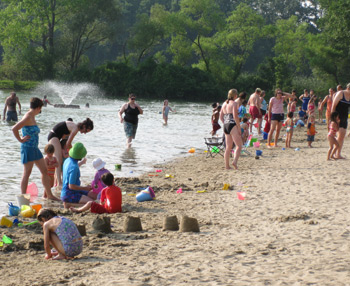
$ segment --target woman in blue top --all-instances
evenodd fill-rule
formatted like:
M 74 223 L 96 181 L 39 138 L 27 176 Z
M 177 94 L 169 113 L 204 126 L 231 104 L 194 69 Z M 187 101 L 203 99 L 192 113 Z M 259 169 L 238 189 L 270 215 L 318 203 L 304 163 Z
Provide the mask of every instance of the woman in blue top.
M 136 97 L 134 94 L 130 94 L 129 97 L 129 102 L 125 103 L 121 108 L 118 114 L 121 123 L 124 123 L 124 129 L 127 139 L 127 148 L 130 148 L 132 140 L 135 138 L 138 125 L 138 116 L 139 114 L 143 114 L 143 110 L 141 108 L 136 102 Z M 124 112 L 125 114 L 124 119 L 122 116 Z
M 44 197 L 50 199 L 59 201 L 59 199 L 52 194 L 50 186 L 50 178 L 47 172 L 47 168 L 41 152 L 38 147 L 39 136 L 40 130 L 36 123 L 35 116 L 41 113 L 43 103 L 41 99 L 35 97 L 30 99 L 30 109 L 16 125 L 12 129 L 13 133 L 16 138 L 21 144 L 21 160 L 24 165 L 24 172 L 22 177 L 21 186 L 21 190 L 22 194 L 26 193 L 28 183 L 30 175 L 32 171 L 34 164 L 38 167 L 42 175 L 42 183 L 45 189 L 44 193 Z M 20 129 L 22 129 L 22 138 L 19 134 Z
M 305 113 L 308 109 L 308 104 L 310 100 L 311 96 L 308 94 L 308 90 L 306 89 L 304 89 L 304 94 L 303 94 L 298 98 L 303 101 L 302 105 L 302 109 Z

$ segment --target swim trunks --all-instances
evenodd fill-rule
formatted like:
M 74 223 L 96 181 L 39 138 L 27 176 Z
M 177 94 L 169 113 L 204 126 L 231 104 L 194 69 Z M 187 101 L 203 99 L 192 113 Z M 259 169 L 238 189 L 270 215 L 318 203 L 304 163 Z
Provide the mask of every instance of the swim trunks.
M 229 134 L 230 134 L 232 129 L 233 129 L 236 124 L 235 120 L 233 118 L 233 114 L 231 113 L 227 113 L 229 114 L 224 114 L 224 133 L 228 135 Z
M 18 119 L 17 112 L 15 111 L 7 111 L 7 116 L 6 121 L 18 121 Z
M 262 109 L 260 109 L 262 115 L 265 115 L 266 114 L 266 110 Z
M 309 141 L 313 142 L 314 140 L 315 135 L 307 135 L 307 141 Z
M 139 124 L 135 124 L 125 121 L 124 122 L 124 130 L 127 138 L 132 137 L 134 139 L 136 137 L 136 133 L 138 125 Z
M 262 116 L 259 112 L 259 109 L 255 106 L 250 106 L 249 108 L 249 112 L 251 115 L 253 119 L 259 118 L 258 119 L 262 118 Z
M 220 124 L 217 122 L 213 122 L 212 124 L 213 128 L 213 132 L 215 132 L 221 128 Z
M 276 120 L 274 121 L 282 122 L 284 119 L 284 114 L 276 114 L 272 113 L 271 120 L 271 121 Z

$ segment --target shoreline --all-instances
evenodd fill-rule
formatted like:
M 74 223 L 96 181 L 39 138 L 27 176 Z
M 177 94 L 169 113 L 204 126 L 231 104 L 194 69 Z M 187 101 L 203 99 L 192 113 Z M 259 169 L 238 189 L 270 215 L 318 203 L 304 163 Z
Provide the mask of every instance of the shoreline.
M 109 234 L 98 233 L 92 229 L 92 220 L 99 216 L 90 213 L 72 214 L 67 210 L 58 209 L 59 213 L 71 219 L 76 223 L 86 225 L 87 236 L 83 236 L 84 250 L 76 259 L 69 261 L 48 261 L 44 260 L 43 241 L 40 225 L 34 225 L 26 228 L 0 228 L 0 233 L 11 237 L 15 242 L 0 250 L 0 256 L 4 266 L 0 268 L 0 275 L 7 278 L 6 285 L 17 285 L 24 281 L 30 285 L 58 285 L 64 283 L 71 285 L 94 285 L 97 281 L 109 285 L 214 285 L 317 284 L 345 285 L 349 280 L 349 233 L 348 206 L 350 202 L 350 184 L 347 179 L 348 160 L 326 161 L 328 146 L 326 124 L 317 124 L 314 148 L 307 148 L 305 128 L 294 132 L 291 150 L 282 150 L 283 142 L 279 143 L 280 147 L 268 150 L 265 143 L 261 142 L 262 155 L 259 160 L 255 160 L 255 148 L 249 147 L 250 155 L 243 155 L 238 162 L 239 170 L 225 170 L 223 157 L 207 158 L 203 151 L 162 164 L 155 164 L 154 169 L 162 169 L 161 173 L 153 172 L 130 178 L 116 178 L 117 185 L 127 194 L 123 196 L 123 213 L 104 215 L 110 217 L 113 232 Z M 200 233 L 185 233 L 177 231 L 162 231 L 164 216 L 176 215 L 179 221 L 183 215 L 196 218 L 200 227 Z M 127 216 L 141 217 L 143 232 L 123 233 L 123 222 Z M 138 203 L 133 195 L 148 184 L 156 191 L 156 200 Z M 345 138 L 343 153 L 349 158 L 350 154 L 349 138 Z M 246 200 L 242 201 L 237 199 L 238 190 L 246 193 Z M 223 184 L 230 184 L 230 190 L 223 190 Z M 179 187 L 183 187 L 183 194 L 175 193 Z M 166 173 L 174 178 L 165 178 Z

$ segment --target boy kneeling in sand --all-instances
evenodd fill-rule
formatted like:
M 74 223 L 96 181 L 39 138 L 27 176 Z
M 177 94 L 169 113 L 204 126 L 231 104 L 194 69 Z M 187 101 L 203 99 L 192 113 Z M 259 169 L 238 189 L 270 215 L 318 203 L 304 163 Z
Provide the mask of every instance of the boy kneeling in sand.
M 91 201 L 88 202 L 83 206 L 79 208 L 70 207 L 71 212 L 83 212 L 90 209 L 91 213 L 103 214 L 104 213 L 114 213 L 122 211 L 122 196 L 120 188 L 114 185 L 114 176 L 110 173 L 104 173 L 101 178 L 102 181 L 107 187 L 101 191 L 101 204 Z

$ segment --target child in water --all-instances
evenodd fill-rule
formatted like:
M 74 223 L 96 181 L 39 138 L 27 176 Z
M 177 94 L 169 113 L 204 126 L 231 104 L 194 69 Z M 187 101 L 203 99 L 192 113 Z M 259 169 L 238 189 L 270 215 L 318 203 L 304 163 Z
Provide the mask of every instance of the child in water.
M 172 110 L 172 108 L 168 106 L 168 100 L 164 100 L 164 103 L 162 111 L 164 123 L 164 125 L 167 125 L 168 117 L 168 115 L 169 111 L 176 112 Z
M 293 130 L 294 126 L 293 117 L 294 113 L 291 111 L 290 111 L 287 116 L 287 120 L 285 121 L 286 131 L 287 133 L 286 140 L 285 144 L 286 148 L 291 148 L 291 141 L 293 134 Z
M 309 117 L 307 127 L 307 135 L 308 147 L 312 148 L 312 142 L 314 141 L 315 133 L 316 135 L 315 124 L 315 116 L 313 115 Z
M 55 148 L 54 147 L 52 144 L 47 144 L 45 147 L 44 151 L 46 155 L 44 158 L 47 167 L 47 171 L 50 178 L 50 186 L 51 188 L 54 186 L 55 178 L 55 170 L 58 166 L 59 167 L 57 159 L 54 155 Z
M 219 123 L 218 124 L 221 108 L 221 106 L 219 105 L 213 109 L 212 120 L 212 129 L 211 134 L 213 137 L 216 133 L 221 127 Z
M 106 162 L 101 159 L 102 158 L 98 158 L 93 161 L 93 166 L 97 171 L 95 175 L 94 179 L 91 184 L 92 189 L 93 190 L 89 192 L 88 196 L 95 200 L 97 199 L 100 194 L 100 193 L 106 186 L 103 182 L 101 178 L 103 174 L 108 173 L 110 173 L 110 171 L 104 168 L 106 163 Z
M 43 228 L 44 238 L 44 247 L 46 254 L 45 259 L 51 259 L 55 260 L 66 259 L 70 259 L 78 255 L 82 252 L 83 246 L 83 241 L 81 236 L 74 222 L 64 217 L 57 216 L 55 212 L 49 209 L 44 208 L 39 211 L 37 218 Z M 51 250 L 50 244 L 53 248 Z
M 102 190 L 101 195 L 101 204 L 91 201 L 88 202 L 83 206 L 79 208 L 70 207 L 71 212 L 83 212 L 89 210 L 93 213 L 101 214 L 106 213 L 111 213 L 122 212 L 122 196 L 120 188 L 114 185 L 114 176 L 110 173 L 104 173 L 101 178 L 103 183 L 108 186 Z
M 339 118 L 339 114 L 337 111 L 333 111 L 335 112 L 332 112 L 330 117 L 329 132 L 327 136 L 329 143 L 330 148 L 329 149 L 327 155 L 327 160 L 333 159 L 337 159 L 334 156 L 335 152 L 337 151 L 339 147 L 339 143 L 337 139 L 336 138 L 336 133 L 339 129 L 339 124 L 340 120 Z

